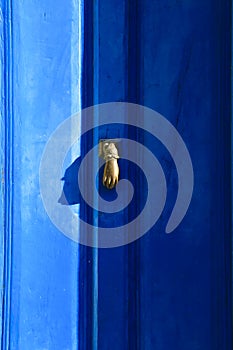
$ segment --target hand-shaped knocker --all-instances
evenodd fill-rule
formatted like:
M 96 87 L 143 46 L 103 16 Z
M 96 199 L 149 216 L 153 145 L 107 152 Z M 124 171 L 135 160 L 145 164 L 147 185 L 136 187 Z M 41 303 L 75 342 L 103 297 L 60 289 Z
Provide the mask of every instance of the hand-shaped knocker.
M 102 155 L 106 162 L 104 170 L 103 179 L 103 185 L 110 189 L 114 188 L 114 186 L 118 183 L 119 175 L 119 168 L 118 164 L 117 159 L 119 159 L 118 151 L 116 146 L 115 143 L 110 140 L 108 142 L 107 140 L 102 143 Z

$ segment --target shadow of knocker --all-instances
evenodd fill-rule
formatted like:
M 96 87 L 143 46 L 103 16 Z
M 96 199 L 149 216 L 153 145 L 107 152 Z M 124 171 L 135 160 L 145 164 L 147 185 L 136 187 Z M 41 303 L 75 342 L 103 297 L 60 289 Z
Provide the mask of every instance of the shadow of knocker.
M 102 181 L 99 181 L 99 189 L 102 189 L 103 193 L 103 186 L 108 189 L 113 189 L 117 185 L 119 178 L 119 170 L 118 161 L 119 157 L 117 148 L 113 142 L 104 142 L 103 145 L 103 157 L 105 161 L 104 169 L 100 169 Z M 66 170 L 63 178 L 61 179 L 64 183 L 63 190 L 58 202 L 63 205 L 70 205 L 79 204 L 81 200 L 81 195 L 80 190 L 78 184 L 78 176 L 79 168 L 81 164 L 82 160 L 82 156 L 74 161 Z

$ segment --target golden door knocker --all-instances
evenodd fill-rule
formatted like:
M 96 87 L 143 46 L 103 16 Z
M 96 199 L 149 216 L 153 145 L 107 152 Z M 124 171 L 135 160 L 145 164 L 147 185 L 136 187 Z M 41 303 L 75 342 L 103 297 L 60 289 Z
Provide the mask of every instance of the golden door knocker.
M 119 177 L 119 170 L 118 161 L 119 157 L 118 150 L 116 145 L 116 141 L 112 140 L 101 140 L 99 146 L 99 155 L 104 159 L 106 163 L 105 164 L 103 176 L 103 185 L 105 186 L 109 189 L 113 189 L 116 185 L 118 183 Z

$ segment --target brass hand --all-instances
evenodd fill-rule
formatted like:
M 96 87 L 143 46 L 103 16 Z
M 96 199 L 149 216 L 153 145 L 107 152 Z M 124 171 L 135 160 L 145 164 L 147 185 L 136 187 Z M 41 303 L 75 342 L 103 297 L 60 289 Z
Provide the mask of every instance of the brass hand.
M 118 151 L 118 150 L 115 143 L 110 141 L 111 142 L 105 141 L 102 146 L 103 158 L 104 158 L 106 162 L 104 170 L 103 179 L 103 185 L 110 189 L 114 188 L 114 186 L 118 183 L 119 175 L 119 168 L 117 160 L 119 158 Z
M 117 159 L 110 159 L 112 160 L 108 160 L 105 165 L 103 179 L 103 185 L 110 189 L 114 188 L 114 186 L 118 183 L 119 175 L 119 168 L 118 164 Z

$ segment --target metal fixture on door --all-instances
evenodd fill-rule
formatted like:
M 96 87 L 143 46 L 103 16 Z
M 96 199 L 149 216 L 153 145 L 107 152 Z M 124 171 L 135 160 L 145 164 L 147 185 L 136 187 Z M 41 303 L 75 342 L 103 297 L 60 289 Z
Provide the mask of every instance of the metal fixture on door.
M 104 169 L 103 178 L 103 185 L 107 187 L 109 189 L 113 189 L 117 184 L 119 180 L 119 168 L 118 164 L 117 159 L 119 159 L 118 147 L 117 146 L 118 140 L 114 139 L 111 139 L 107 140 L 101 140 L 99 144 L 99 156 L 103 158 L 106 162 Z

